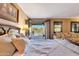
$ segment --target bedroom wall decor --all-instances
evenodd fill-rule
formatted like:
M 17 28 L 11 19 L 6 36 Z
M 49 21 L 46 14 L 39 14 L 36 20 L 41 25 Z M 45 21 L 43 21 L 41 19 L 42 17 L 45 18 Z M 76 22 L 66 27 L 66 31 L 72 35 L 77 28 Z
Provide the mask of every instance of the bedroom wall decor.
M 0 6 L 0 18 L 14 22 L 18 22 L 19 14 L 19 9 L 17 9 L 15 5 L 11 3 L 1 3 Z

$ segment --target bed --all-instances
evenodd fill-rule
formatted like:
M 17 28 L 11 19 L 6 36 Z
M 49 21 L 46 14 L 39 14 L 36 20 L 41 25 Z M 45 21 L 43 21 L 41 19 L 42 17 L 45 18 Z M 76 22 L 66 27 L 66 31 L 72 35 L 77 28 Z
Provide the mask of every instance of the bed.
M 79 54 L 79 46 L 76 45 L 71 43 L 67 40 L 54 39 L 54 40 L 47 39 L 45 40 L 31 40 L 30 44 L 29 44 L 27 49 L 25 49 L 24 57 L 25 56 L 78 56 Z
M 18 35 L 20 35 L 20 28 L 14 26 L 8 25 L 0 24 L 0 56 L 23 56 L 24 52 L 25 46 L 27 46 L 27 38 L 23 37 L 19 37 Z M 16 36 L 17 34 L 18 38 Z

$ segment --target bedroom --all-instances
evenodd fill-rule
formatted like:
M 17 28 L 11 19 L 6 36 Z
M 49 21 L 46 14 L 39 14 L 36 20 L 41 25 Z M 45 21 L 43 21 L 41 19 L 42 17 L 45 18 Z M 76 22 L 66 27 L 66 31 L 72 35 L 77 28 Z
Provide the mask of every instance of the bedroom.
M 74 4 L 68 3 L 45 3 L 47 4 L 41 3 L 33 3 L 35 4 L 31 3 L 27 4 L 28 3 L 0 3 L 0 33 L 1 37 L 0 35 L 0 55 L 3 56 L 69 56 L 67 55 L 72 56 L 78 56 L 79 54 L 79 50 L 78 52 L 79 46 L 79 19 L 78 15 L 79 17 L 79 11 L 78 13 L 79 8 L 79 6 L 78 8 L 79 3 L 72 3 Z M 35 35 L 37 35 L 37 33 L 39 33 L 38 37 L 40 35 L 41 35 L 45 37 L 46 38 L 41 38 L 35 37 L 34 39 L 30 36 L 34 34 L 31 34 L 31 26 L 34 25 L 43 25 L 46 27 L 41 27 L 45 30 L 43 32 L 42 28 L 41 31 L 39 31 L 40 29 L 34 32 L 37 32 Z

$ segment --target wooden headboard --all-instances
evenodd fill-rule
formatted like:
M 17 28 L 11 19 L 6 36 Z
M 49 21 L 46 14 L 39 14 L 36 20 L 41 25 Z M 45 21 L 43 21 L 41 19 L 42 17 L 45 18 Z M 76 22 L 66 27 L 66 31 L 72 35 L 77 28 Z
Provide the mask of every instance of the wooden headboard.
M 3 35 L 9 32 L 11 29 L 18 30 L 18 33 L 20 33 L 20 28 L 19 28 L 15 26 L 8 25 L 0 24 L 0 35 Z

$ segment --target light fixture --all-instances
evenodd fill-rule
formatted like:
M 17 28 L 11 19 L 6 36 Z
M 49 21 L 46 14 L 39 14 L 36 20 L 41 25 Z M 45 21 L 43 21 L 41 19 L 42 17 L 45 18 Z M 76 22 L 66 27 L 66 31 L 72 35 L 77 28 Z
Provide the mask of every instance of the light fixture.
M 20 30 L 28 30 L 28 25 L 23 25 L 19 27 L 22 29 Z

